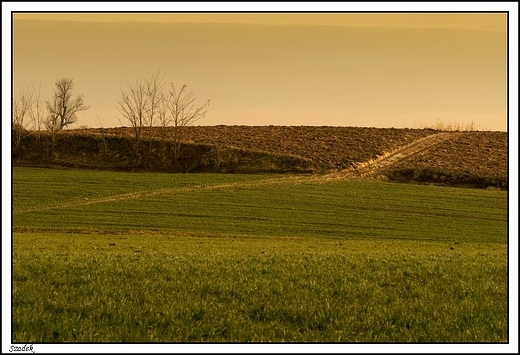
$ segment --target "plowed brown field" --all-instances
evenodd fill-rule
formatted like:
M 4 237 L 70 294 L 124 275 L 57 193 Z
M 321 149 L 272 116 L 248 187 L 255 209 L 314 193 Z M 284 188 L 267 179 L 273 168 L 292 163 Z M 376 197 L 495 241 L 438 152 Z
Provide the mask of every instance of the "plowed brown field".
M 203 144 L 213 144 L 241 148 L 256 151 L 299 156 L 312 160 L 320 169 L 329 170 L 339 170 L 351 167 L 353 163 L 366 161 L 377 157 L 400 146 L 407 145 L 418 139 L 436 133 L 432 130 L 381 128 L 340 127 L 318 126 L 193 126 L 185 128 L 184 139 L 187 142 Z M 131 134 L 130 128 L 118 128 L 106 130 L 110 133 L 123 133 L 127 136 Z M 143 136 L 158 136 L 160 131 L 145 129 Z
M 430 175 L 438 175 L 438 179 L 449 179 L 448 176 L 458 176 L 458 180 L 474 177 L 488 181 L 495 181 L 494 185 L 506 188 L 508 176 L 508 135 L 504 132 L 463 132 L 452 135 L 445 140 L 422 151 L 398 161 L 385 171 L 390 176 L 399 171 L 430 171 Z
M 507 187 L 508 171 L 508 136 L 506 132 L 444 132 L 428 129 L 406 129 L 315 126 L 194 126 L 185 128 L 183 140 L 190 143 L 216 145 L 222 147 L 234 147 L 251 151 L 258 151 L 282 155 L 296 156 L 312 161 L 317 171 L 330 172 L 348 171 L 361 166 L 365 167 L 362 175 L 366 177 L 385 176 L 393 180 L 434 182 L 452 184 L 462 181 L 466 184 L 496 185 L 502 187 Z M 128 127 L 89 130 L 90 133 L 103 133 L 108 135 L 131 136 L 132 132 Z M 143 137 L 159 137 L 159 128 L 143 130 Z M 168 134 L 173 134 L 171 128 Z
M 458 135 L 455 135 L 438 144 L 431 147 L 428 150 L 420 152 L 408 158 L 403 159 L 395 163 L 392 168 L 436 168 L 440 170 L 465 171 L 474 173 L 475 175 L 491 177 L 499 176 L 507 176 L 507 155 L 508 147 L 507 134 L 503 132 L 464 132 Z

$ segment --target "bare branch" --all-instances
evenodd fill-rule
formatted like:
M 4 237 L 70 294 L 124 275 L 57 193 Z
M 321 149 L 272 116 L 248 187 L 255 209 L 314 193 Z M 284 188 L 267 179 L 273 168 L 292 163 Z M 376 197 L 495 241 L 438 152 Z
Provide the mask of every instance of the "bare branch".
M 41 132 L 45 113 L 45 108 L 44 103 L 41 97 L 41 84 L 37 91 L 34 86 L 32 87 L 33 95 L 33 104 L 29 114 L 35 130 Z
M 181 141 L 183 140 L 183 128 L 192 124 L 205 116 L 210 101 L 209 100 L 203 105 L 199 107 L 195 107 L 195 95 L 191 92 L 187 92 L 187 85 L 183 85 L 180 90 L 171 82 L 169 93 L 169 109 L 174 129 L 174 156 L 176 161 L 180 154 Z
M 33 93 L 27 90 L 23 89 L 19 92 L 18 97 L 13 97 L 12 118 L 12 127 L 13 141 L 15 148 L 18 148 L 21 142 L 23 136 L 26 130 L 27 130 L 28 120 L 33 103 Z
M 82 95 L 77 96 L 75 99 L 72 99 L 72 90 L 74 87 L 74 83 L 73 79 L 63 78 L 56 81 L 54 95 L 52 101 L 47 101 L 47 108 L 49 115 L 46 124 L 47 128 L 54 132 L 60 130 L 73 123 L 77 120 L 76 114 L 81 111 L 87 110 L 90 107 L 84 103 L 84 99 Z
M 195 96 L 192 92 L 188 92 L 186 84 L 179 88 L 172 83 L 165 89 L 164 76 L 159 71 L 146 79 L 136 79 L 134 83 L 128 83 L 126 88 L 121 89 L 121 97 L 118 103 L 118 110 L 121 114 L 130 124 L 134 133 L 133 140 L 136 162 L 140 162 L 140 143 L 144 128 L 160 125 L 163 142 L 167 137 L 167 128 L 173 125 L 173 154 L 176 163 L 180 154 L 180 148 L 183 137 L 182 128 L 193 123 L 206 115 L 209 100 L 203 105 L 198 108 L 195 104 Z M 152 162 L 152 142 L 150 139 L 148 162 Z M 163 160 L 167 156 L 163 147 Z
M 148 97 L 148 104 L 149 106 L 147 112 L 146 122 L 149 127 L 153 127 L 156 115 L 158 114 L 159 108 L 162 98 L 161 92 L 164 85 L 164 78 L 162 74 L 158 71 L 157 73 L 152 75 L 145 83 L 146 87 L 146 93 Z
M 29 90 L 22 89 L 19 93 L 17 97 L 13 97 L 13 102 L 12 123 L 15 130 L 19 129 L 23 130 L 27 128 L 27 118 L 29 117 L 34 98 L 32 92 L 27 91 Z
M 141 80 L 136 79 L 134 84 L 128 83 L 126 90 L 121 89 L 121 98 L 118 103 L 119 104 L 118 111 L 127 119 L 134 131 L 134 149 L 136 160 L 139 160 L 139 145 L 143 127 L 144 127 L 149 108 L 149 103 L 150 99 L 147 93 L 146 83 Z

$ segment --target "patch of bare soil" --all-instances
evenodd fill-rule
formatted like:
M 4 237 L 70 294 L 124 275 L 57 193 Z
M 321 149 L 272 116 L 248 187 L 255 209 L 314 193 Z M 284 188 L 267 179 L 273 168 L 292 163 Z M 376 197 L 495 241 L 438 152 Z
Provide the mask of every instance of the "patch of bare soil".
M 199 143 L 214 143 L 222 145 L 229 145 L 247 149 L 264 151 L 280 154 L 287 154 L 301 156 L 312 160 L 321 168 L 328 170 L 344 169 L 357 162 L 362 162 L 376 157 L 398 146 L 408 144 L 433 132 L 427 130 L 387 129 L 348 127 L 276 126 L 259 126 L 255 127 L 239 126 L 219 126 L 215 127 L 189 127 L 187 138 L 192 141 Z
M 450 136 L 443 141 L 415 154 L 406 157 L 385 168 L 383 172 L 391 178 L 398 179 L 425 181 L 453 184 L 462 183 L 503 187 L 507 187 L 508 171 L 508 136 L 506 132 L 460 132 Z
M 211 146 L 221 155 L 231 148 L 247 152 L 261 152 L 260 158 L 256 158 L 254 154 L 233 157 L 243 162 L 241 170 L 218 169 L 214 171 L 262 172 L 268 165 L 257 164 L 258 169 L 254 170 L 256 159 L 269 159 L 266 157 L 286 157 L 311 163 L 307 166 L 314 172 L 330 173 L 327 178 L 382 178 L 406 182 L 410 181 L 482 187 L 490 186 L 507 188 L 508 182 L 507 146 L 508 136 L 506 132 L 445 132 L 428 129 L 412 129 L 306 126 L 187 126 L 183 133 L 183 141 L 190 144 Z M 128 127 L 105 129 L 90 129 L 87 133 L 102 134 L 108 136 L 131 137 L 133 131 Z M 144 129 L 143 137 L 161 138 L 163 133 L 160 128 Z M 271 168 L 272 171 L 305 171 L 305 169 L 287 169 Z M 168 137 L 173 136 L 173 127 L 166 131 Z M 278 164 L 286 164 L 285 160 L 276 160 Z
M 235 147 L 248 150 L 265 152 L 277 154 L 297 156 L 312 160 L 318 170 L 327 171 L 341 170 L 351 167 L 356 163 L 373 159 L 397 148 L 411 143 L 420 138 L 436 133 L 436 131 L 425 129 L 366 128 L 354 127 L 304 126 L 224 126 L 196 126 L 186 127 L 183 136 L 186 142 L 201 144 L 209 144 L 227 147 Z M 105 133 L 131 135 L 130 128 L 105 129 Z M 146 129 L 142 135 L 150 137 L 158 137 L 160 133 L 159 129 Z M 173 135 L 173 130 L 169 129 L 168 135 Z

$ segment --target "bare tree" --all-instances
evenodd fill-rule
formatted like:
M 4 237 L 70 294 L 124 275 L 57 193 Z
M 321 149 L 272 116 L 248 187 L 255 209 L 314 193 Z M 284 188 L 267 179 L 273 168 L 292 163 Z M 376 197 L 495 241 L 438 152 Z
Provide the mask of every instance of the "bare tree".
M 163 92 L 162 91 L 161 95 L 159 107 L 158 114 L 159 123 L 161 128 L 161 137 L 164 143 L 168 135 L 167 132 L 167 128 L 171 125 L 171 117 L 169 113 L 170 97 Z
M 142 131 L 146 123 L 148 112 L 150 99 L 146 89 L 147 89 L 146 84 L 142 79 L 138 80 L 136 79 L 134 84 L 128 83 L 126 90 L 121 89 L 121 98 L 119 102 L 118 110 L 129 122 L 133 130 L 133 145 L 136 162 L 139 163 L 140 159 L 139 147 L 141 140 Z
M 162 89 L 164 85 L 164 78 L 162 74 L 158 71 L 157 73 L 152 75 L 146 82 L 146 93 L 148 97 L 148 106 L 146 118 L 146 122 L 151 132 L 156 121 L 156 117 L 160 116 L 161 102 L 163 99 Z M 151 162 L 152 152 L 152 141 L 150 138 L 149 143 L 149 156 L 148 158 Z
M 160 159 L 163 164 L 167 163 L 168 159 L 168 149 L 167 145 L 168 145 L 166 141 L 168 137 L 168 128 L 170 124 L 171 120 L 169 113 L 169 96 L 162 91 L 159 102 L 158 113 L 158 117 L 160 129 L 161 144 Z
M 184 139 L 184 128 L 192 124 L 205 116 L 210 100 L 207 100 L 206 103 L 201 106 L 195 106 L 195 96 L 192 91 L 187 92 L 187 85 L 183 85 L 179 90 L 172 82 L 169 89 L 169 109 L 174 130 L 173 139 L 173 153 L 175 161 L 177 164 L 181 151 L 181 143 Z
M 33 104 L 29 114 L 35 131 L 36 131 L 36 146 L 39 146 L 41 137 L 41 132 L 43 127 L 45 114 L 45 106 L 43 101 L 41 97 L 41 84 L 37 91 L 33 85 Z
M 47 108 L 49 115 L 46 124 L 47 128 L 54 132 L 58 131 L 75 122 L 77 118 L 76 113 L 82 111 L 86 110 L 90 107 L 84 104 L 84 100 L 82 95 L 77 96 L 73 100 L 72 95 L 72 91 L 74 87 L 74 83 L 73 79 L 63 78 L 56 81 L 55 84 L 54 96 L 52 101 L 47 101 Z
M 155 118 L 158 116 L 162 98 L 162 89 L 164 85 L 164 79 L 163 75 L 159 72 L 155 73 L 146 81 L 146 93 L 150 99 L 148 100 L 149 108 L 147 114 L 146 123 L 151 129 L 155 124 Z
M 18 149 L 24 134 L 27 130 L 27 128 L 33 103 L 33 93 L 27 90 L 22 89 L 16 97 L 13 96 L 12 119 L 12 130 L 13 142 L 15 150 Z
M 159 125 L 162 129 L 163 149 L 162 158 L 166 159 L 166 152 L 165 143 L 167 136 L 167 128 L 173 126 L 173 143 L 172 151 L 175 163 L 177 163 L 181 152 L 181 143 L 183 139 L 183 128 L 205 116 L 209 101 L 199 107 L 195 106 L 195 97 L 193 92 L 187 92 L 187 86 L 183 85 L 179 91 L 172 82 L 168 90 L 164 90 L 164 76 L 158 72 L 147 79 L 136 79 L 134 83 L 128 83 L 127 88 L 121 91 L 118 110 L 129 122 L 133 130 L 133 146 L 137 165 L 140 163 L 140 146 L 145 126 L 151 128 Z M 149 162 L 152 157 L 152 142 L 150 139 L 149 152 Z
M 33 85 L 33 102 L 32 107 L 29 114 L 34 128 L 38 132 L 42 130 L 44 122 L 45 110 L 44 102 L 41 97 L 41 86 L 36 90 Z

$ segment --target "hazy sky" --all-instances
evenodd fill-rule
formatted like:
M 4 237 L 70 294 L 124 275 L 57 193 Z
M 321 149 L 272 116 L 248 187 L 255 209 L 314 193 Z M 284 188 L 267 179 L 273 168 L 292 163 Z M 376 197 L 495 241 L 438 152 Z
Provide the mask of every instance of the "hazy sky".
M 166 13 L 127 13 L 123 14 L 111 13 L 104 13 L 94 14 L 82 13 L 56 14 L 48 13 L 42 14 L 20 13 L 15 15 L 15 19 L 30 19 L 80 21 L 111 22 L 181 22 L 214 23 L 253 24 L 278 25 L 322 25 L 360 27 L 388 27 L 411 28 L 440 28 L 438 27 L 502 31 L 506 31 L 506 17 L 502 15 L 479 13 L 417 13 L 413 14 L 397 13 L 390 14 L 380 13 L 365 14 L 361 13 L 294 13 L 290 14 L 284 13 L 185 13 L 178 14 Z
M 299 125 L 368 126 L 379 127 L 417 127 L 438 121 L 465 124 L 473 121 L 480 129 L 507 130 L 507 14 L 459 13 L 394 13 L 248 14 L 244 13 L 208 14 L 82 14 L 15 14 L 13 18 L 13 75 L 15 94 L 21 87 L 40 86 L 44 97 L 51 96 L 53 81 L 63 77 L 74 78 L 76 85 L 74 92 L 83 94 L 91 109 L 79 115 L 78 124 L 91 127 L 129 125 L 116 109 L 121 89 L 126 83 L 161 70 L 168 81 L 179 85 L 187 84 L 201 102 L 211 99 L 208 115 L 196 124 Z

